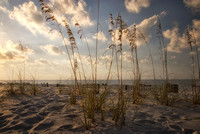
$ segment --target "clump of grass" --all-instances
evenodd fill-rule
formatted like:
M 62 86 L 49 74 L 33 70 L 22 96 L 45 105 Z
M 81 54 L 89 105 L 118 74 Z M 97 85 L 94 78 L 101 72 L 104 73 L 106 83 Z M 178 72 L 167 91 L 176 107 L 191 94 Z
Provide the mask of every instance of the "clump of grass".
M 69 96 L 69 100 L 71 105 L 75 105 L 76 103 L 76 95 L 77 97 L 76 93 L 76 89 L 71 89 L 70 92 Z
M 91 127 L 91 123 L 94 122 L 95 122 L 95 118 L 96 108 L 95 110 L 96 104 L 96 96 L 95 89 L 94 91 L 92 87 L 92 91 L 90 88 L 90 90 L 88 89 L 84 90 L 87 92 L 82 96 L 81 102 L 84 118 L 83 116 L 83 121 L 81 118 L 81 121 L 83 125 L 86 129 L 87 130 Z
M 37 83 L 36 78 L 34 75 L 30 74 L 30 79 L 31 83 L 29 89 L 30 87 L 30 90 L 31 94 L 36 95 L 39 91 L 39 87 Z
M 62 84 L 61 77 L 58 84 L 57 83 L 58 91 L 60 94 L 61 94 L 63 90 L 63 85 Z
M 84 86 L 84 88 L 85 94 L 82 94 L 81 104 L 83 112 L 83 119 L 81 119 L 81 121 L 83 125 L 86 129 L 88 129 L 92 126 L 90 125 L 96 121 L 95 116 L 97 114 L 100 112 L 101 117 L 100 115 L 102 121 L 104 121 L 105 117 L 105 105 L 107 101 L 108 91 L 107 89 L 106 89 L 98 94 L 97 95 L 94 89 L 95 89 L 94 84 L 90 85 L 87 86 L 89 87 Z
M 125 125 L 125 121 L 126 117 L 125 119 L 127 104 L 127 98 L 123 95 L 121 94 L 123 93 L 119 93 L 118 101 L 115 105 L 114 100 L 112 103 L 112 107 L 111 109 L 113 113 L 112 116 L 112 120 L 116 121 L 115 122 L 116 127 L 118 124 L 121 128 L 122 127 Z
M 137 37 L 137 31 L 136 26 L 135 24 L 133 30 L 131 30 L 127 28 L 125 32 L 126 32 L 126 38 L 127 38 L 129 42 L 130 48 L 132 59 L 133 70 L 134 80 L 133 85 L 134 83 L 133 88 L 134 86 L 133 90 L 133 94 L 132 96 L 133 100 L 133 104 L 140 104 L 143 100 L 141 93 L 140 85 L 141 83 L 141 76 L 139 64 L 138 59 L 138 54 L 136 41 Z M 141 32 L 139 30 L 139 36 L 143 36 L 142 37 L 144 40 L 145 38 Z
M 170 85 L 171 84 L 168 84 L 164 83 L 164 86 L 156 87 L 155 86 L 153 90 L 152 88 L 152 92 L 154 97 L 158 103 L 162 105 L 171 106 L 173 105 L 177 102 L 178 98 L 178 94 L 170 93 L 171 88 Z
M 197 68 L 198 66 L 199 80 L 197 81 L 200 81 L 200 72 L 199 57 L 198 47 L 196 43 L 195 34 L 194 36 L 193 28 L 191 26 L 188 26 L 187 30 L 186 28 L 186 34 L 188 43 L 190 47 L 191 54 L 192 64 L 192 100 L 194 104 L 200 104 L 200 85 L 198 85 L 196 80 L 195 77 L 195 59 L 194 50 L 193 46 L 195 46 L 196 52 Z
M 193 86 L 192 87 L 192 102 L 195 104 L 200 104 L 200 92 L 199 87 Z
M 161 57 L 162 66 L 163 72 L 164 84 L 160 87 L 155 86 L 153 90 L 153 93 L 154 97 L 157 101 L 158 102 L 162 105 L 172 105 L 176 99 L 174 97 L 170 97 L 170 96 L 169 92 L 170 94 L 171 87 L 167 85 L 171 85 L 168 82 L 169 77 L 168 76 L 167 56 L 167 46 L 165 46 L 164 39 L 162 31 L 162 25 L 160 20 L 158 16 L 158 25 L 157 32 L 159 41 Z
M 15 95 L 16 94 L 15 90 L 15 86 L 13 85 L 15 85 L 14 81 L 11 81 L 7 83 L 6 88 L 6 92 L 8 93 L 5 93 L 9 96 L 10 95 Z
M 18 83 L 19 89 L 21 94 L 24 94 L 25 92 L 25 82 L 22 75 L 22 71 L 19 71 L 18 77 L 19 81 L 19 85 Z
M 14 68 L 12 71 L 12 76 L 11 80 L 7 83 L 5 87 L 6 89 L 6 95 L 9 95 L 7 96 L 12 95 L 16 94 L 15 87 L 16 82 L 13 80 L 14 72 Z
M 101 120 L 104 121 L 105 115 L 104 116 L 105 112 L 104 114 L 105 110 L 104 111 L 105 108 L 104 107 L 106 103 L 108 94 L 109 94 L 109 90 L 108 89 L 104 89 L 104 91 L 97 96 L 96 99 L 96 110 L 99 111 L 100 111 L 101 115 Z
M 123 92 L 123 74 L 123 58 L 122 54 L 123 50 L 122 37 L 124 36 L 123 29 L 124 31 L 127 27 L 120 14 L 119 13 L 117 17 L 114 21 L 112 14 L 110 14 L 110 24 L 112 27 L 112 28 L 108 30 L 108 31 L 113 38 L 114 39 L 113 44 L 109 46 L 109 50 L 110 48 L 112 52 L 112 58 L 111 60 L 109 69 L 107 79 L 107 84 L 110 76 L 112 64 L 113 64 L 114 54 L 115 53 L 116 64 L 117 68 L 117 74 L 119 87 L 118 94 L 117 103 L 113 103 L 115 102 L 113 101 L 111 110 L 112 110 L 113 113 L 112 118 L 115 122 L 115 125 L 120 125 L 118 126 L 123 127 L 125 124 L 125 117 L 127 100 Z M 118 37 L 116 37 L 116 31 L 118 31 Z M 118 60 L 120 61 L 120 65 L 119 67 Z M 119 60 L 118 58 L 118 53 L 120 58 Z M 119 43 L 117 45 L 117 39 Z

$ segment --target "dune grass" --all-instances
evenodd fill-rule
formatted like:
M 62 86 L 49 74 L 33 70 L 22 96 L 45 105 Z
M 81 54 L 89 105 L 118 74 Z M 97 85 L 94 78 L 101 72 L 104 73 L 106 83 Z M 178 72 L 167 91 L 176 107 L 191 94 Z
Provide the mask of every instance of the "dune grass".
M 192 102 L 195 104 L 200 104 L 200 84 L 199 86 L 200 82 L 200 71 L 199 58 L 199 54 L 198 49 L 199 49 L 196 43 L 195 34 L 194 36 L 193 28 L 190 26 L 188 26 L 186 30 L 186 33 L 188 44 L 190 48 L 191 53 L 192 67 Z M 198 78 L 196 81 L 195 70 L 195 52 L 196 52 L 196 57 L 198 72 Z M 195 51 L 194 50 L 194 46 L 195 48 L 196 51 Z

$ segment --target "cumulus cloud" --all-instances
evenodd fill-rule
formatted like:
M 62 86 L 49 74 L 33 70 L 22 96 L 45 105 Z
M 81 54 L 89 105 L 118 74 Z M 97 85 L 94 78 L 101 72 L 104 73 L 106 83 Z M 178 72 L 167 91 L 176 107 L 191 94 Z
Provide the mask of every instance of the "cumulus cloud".
M 103 32 L 100 31 L 98 34 L 98 40 L 102 41 L 103 42 L 107 41 L 107 39 Z M 93 37 L 93 39 L 96 39 L 96 33 Z
M 48 32 L 51 28 L 47 26 L 43 19 L 44 19 L 41 12 L 40 12 L 35 4 L 31 1 L 30 1 L 22 4 L 17 7 L 16 8 L 15 6 L 13 11 L 9 11 L 9 17 L 12 19 L 17 20 L 20 24 L 24 26 L 29 30 L 35 35 L 38 33 L 43 35 L 47 37 L 52 37 L 49 39 L 55 39 L 59 37 L 58 34 L 59 36 L 58 32 L 54 31 L 52 31 L 50 35 Z
M 143 20 L 143 21 L 138 24 L 135 24 L 135 23 L 128 27 L 128 29 L 132 30 L 134 29 L 134 25 L 136 25 L 137 32 L 139 30 L 144 36 L 147 42 L 149 42 L 152 36 L 151 33 L 151 28 L 157 24 L 158 20 L 158 16 L 163 16 L 167 13 L 164 11 L 162 12 L 158 15 L 153 15 L 153 16 Z M 136 45 L 139 46 L 143 44 L 144 44 L 144 40 L 138 37 L 137 36 Z M 128 40 L 125 38 L 126 36 L 124 36 L 123 42 L 126 44 L 128 43 Z M 124 33 L 125 35 L 126 35 L 126 33 Z M 136 34 L 139 35 L 139 33 Z M 118 36 L 118 34 L 115 35 Z
M 79 20 L 78 21 L 81 26 L 90 26 L 94 25 L 94 22 L 90 19 L 90 15 L 89 14 L 85 9 L 85 8 L 87 5 L 84 0 L 79 0 L 76 4 L 76 1 L 74 0 L 50 0 L 50 3 L 49 3 L 53 9 L 53 10 L 56 15 L 57 19 L 62 23 L 63 15 L 67 15 L 69 19 L 70 17 L 71 23 L 75 24 L 75 20 Z
M 0 5 L 0 11 L 3 11 L 5 13 L 10 13 L 10 11 L 6 8 Z
M 140 12 L 142 8 L 146 8 L 150 6 L 150 0 L 125 0 L 124 3 L 126 8 L 128 12 L 139 13 Z
M 47 52 L 53 55 L 60 55 L 64 53 L 56 46 L 51 44 L 48 45 L 42 46 L 39 47 L 42 49 L 42 50 Z
M 170 40 L 169 44 L 167 46 L 168 51 L 171 52 L 180 53 L 182 49 L 187 48 L 187 40 L 185 34 L 184 34 L 181 36 L 179 36 L 179 29 L 177 26 L 175 27 L 171 30 L 169 30 L 169 29 L 163 32 L 164 37 Z
M 187 7 L 192 9 L 193 12 L 200 12 L 200 0 L 183 0 L 183 1 Z
M 40 59 L 36 59 L 34 62 L 37 64 L 42 64 L 46 65 L 47 63 L 47 65 L 51 64 L 48 60 L 41 58 Z
M 34 51 L 26 46 L 24 46 L 20 44 L 16 44 L 9 40 L 9 41 L 6 42 L 6 44 L 0 47 L 0 59 L 2 59 L 7 60 L 5 59 L 13 60 L 17 60 L 27 58 L 26 56 L 25 58 L 25 54 L 32 54 L 33 52 Z
M 165 38 L 170 40 L 169 44 L 167 46 L 168 51 L 171 52 L 177 53 L 181 53 L 183 49 L 187 48 L 189 46 L 187 42 L 187 38 L 185 33 L 182 33 L 182 35 L 180 35 L 178 26 L 175 26 L 174 28 L 170 30 L 170 29 L 167 30 L 163 32 L 163 34 Z M 195 40 L 196 40 L 196 44 L 199 44 L 200 42 L 200 20 L 198 20 L 194 19 L 192 25 L 193 29 L 193 33 L 190 34 L 194 34 Z
M 122 53 L 122 55 L 123 61 L 131 63 L 129 62 L 132 62 L 132 57 L 130 53 L 131 52 L 129 52 L 126 51 Z
M 150 30 L 153 26 L 157 24 L 158 19 L 158 15 L 155 15 L 151 17 L 144 20 L 139 24 L 138 24 L 136 28 L 142 32 L 144 36 L 147 41 L 148 42 L 149 42 L 152 36 Z M 145 43 L 144 42 L 144 41 L 140 39 L 138 41 L 137 39 L 137 44 L 138 46 Z

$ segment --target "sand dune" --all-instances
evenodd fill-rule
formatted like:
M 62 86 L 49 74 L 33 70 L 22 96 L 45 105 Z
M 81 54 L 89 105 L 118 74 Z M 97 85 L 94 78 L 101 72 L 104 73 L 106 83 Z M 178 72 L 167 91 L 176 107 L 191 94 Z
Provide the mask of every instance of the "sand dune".
M 134 105 L 128 102 L 128 109 L 126 113 L 126 125 L 121 129 L 115 126 L 114 123 L 109 116 L 110 113 L 106 113 L 107 118 L 103 122 L 97 119 L 90 130 L 85 130 L 81 123 L 80 119 L 83 115 L 80 105 L 71 106 L 68 101 L 68 93 L 66 92 L 59 94 L 56 87 L 42 87 L 42 94 L 34 96 L 26 95 L 15 95 L 6 99 L 0 103 L 0 133 L 200 133 L 200 126 L 199 128 L 200 120 L 200 105 L 193 105 L 188 102 L 180 102 L 175 105 L 170 107 L 166 106 L 158 105 L 152 101 L 148 98 L 143 104 L 139 105 Z

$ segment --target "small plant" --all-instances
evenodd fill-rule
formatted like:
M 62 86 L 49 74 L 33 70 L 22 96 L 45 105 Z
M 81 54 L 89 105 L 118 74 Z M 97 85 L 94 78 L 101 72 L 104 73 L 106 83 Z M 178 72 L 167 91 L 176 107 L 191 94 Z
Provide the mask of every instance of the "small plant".
M 21 94 L 24 94 L 25 92 L 25 83 L 22 75 L 22 71 L 19 71 L 18 77 L 19 81 L 19 85 L 18 83 L 19 89 Z
M 58 85 L 57 83 L 58 91 L 60 94 L 61 94 L 63 90 L 63 88 L 61 79 L 61 77 Z
M 171 106 L 175 104 L 175 102 L 177 102 L 178 97 L 177 95 L 179 94 L 174 94 L 170 92 L 171 88 L 170 84 L 165 82 L 164 81 L 164 85 L 160 87 L 154 87 L 154 89 L 152 91 L 154 97 L 158 103 L 162 105 Z
M 170 93 L 171 87 L 169 81 L 168 83 L 169 78 L 168 73 L 167 50 L 167 46 L 165 46 L 164 39 L 162 31 L 162 27 L 161 22 L 158 16 L 158 21 L 157 32 L 159 41 L 161 56 L 162 68 L 163 72 L 163 76 L 164 82 L 162 86 L 160 87 L 155 86 L 153 92 L 154 97 L 157 101 L 158 102 L 162 105 L 173 105 L 175 102 L 177 97 L 173 96 L 170 95 Z
M 195 104 L 200 104 L 200 92 L 199 87 L 193 86 L 192 87 L 192 102 Z
M 119 95 L 118 101 L 115 105 L 114 101 L 112 101 L 112 109 L 113 113 L 112 118 L 115 122 L 116 127 L 118 124 L 121 128 L 122 127 L 125 125 L 125 118 L 127 103 L 127 98 L 125 98 L 122 94 L 121 92 Z
M 16 94 L 15 87 L 15 83 L 17 83 L 13 80 L 14 72 L 14 68 L 12 71 L 12 79 L 7 83 L 5 89 L 6 87 L 6 94 L 8 95 L 12 95 Z
M 36 95 L 38 92 L 39 88 L 36 81 L 36 77 L 30 74 L 30 79 L 31 83 L 30 88 L 31 94 Z
M 76 89 L 71 89 L 70 92 L 69 96 L 69 100 L 71 105 L 75 105 L 76 103 Z
M 86 130 L 88 130 L 91 126 L 91 120 L 92 119 L 88 118 L 87 114 L 87 110 L 86 107 L 87 109 L 86 104 L 87 106 L 86 101 L 82 101 L 82 108 L 84 116 L 84 117 L 83 121 L 82 119 L 80 119 L 82 123 Z
M 193 28 L 191 26 L 188 26 L 187 30 L 186 28 L 186 34 L 188 43 L 190 47 L 191 54 L 192 64 L 192 100 L 194 104 L 200 104 L 200 85 L 196 84 L 198 83 L 195 78 L 195 59 L 194 50 L 193 46 L 195 46 L 196 52 L 197 68 L 198 68 L 199 77 L 198 81 L 200 81 L 200 72 L 199 57 L 198 47 L 196 43 L 196 40 L 194 35 Z
M 101 120 L 104 121 L 104 105 L 106 104 L 106 100 L 109 93 L 109 90 L 105 89 L 102 93 L 98 94 L 100 95 L 96 97 L 96 110 L 101 112 Z
M 6 87 L 7 91 L 6 89 L 7 93 L 7 95 L 12 95 L 16 94 L 14 87 L 15 83 L 14 85 L 14 81 L 10 81 L 12 82 L 7 83 Z

